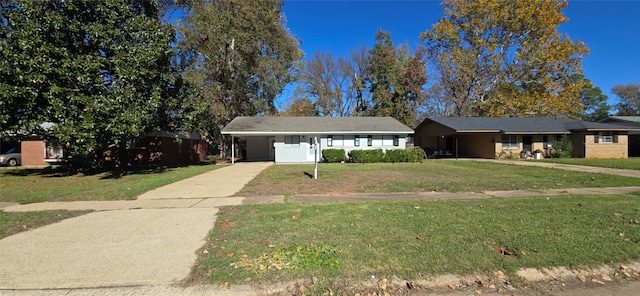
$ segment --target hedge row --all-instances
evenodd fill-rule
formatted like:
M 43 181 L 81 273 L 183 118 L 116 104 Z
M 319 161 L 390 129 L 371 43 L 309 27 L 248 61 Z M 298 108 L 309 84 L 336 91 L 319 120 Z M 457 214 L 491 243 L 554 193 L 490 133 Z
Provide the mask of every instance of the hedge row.
M 322 158 L 327 162 L 333 163 L 340 162 L 345 162 L 347 159 L 346 154 L 344 149 L 326 149 L 322 150 Z
M 421 149 L 392 149 L 385 151 L 382 149 L 370 149 L 368 150 L 351 150 L 348 154 L 350 161 L 356 163 L 396 162 L 421 162 L 425 157 L 425 152 Z M 322 152 L 323 159 L 327 162 L 344 162 L 348 160 L 344 149 L 324 149 Z

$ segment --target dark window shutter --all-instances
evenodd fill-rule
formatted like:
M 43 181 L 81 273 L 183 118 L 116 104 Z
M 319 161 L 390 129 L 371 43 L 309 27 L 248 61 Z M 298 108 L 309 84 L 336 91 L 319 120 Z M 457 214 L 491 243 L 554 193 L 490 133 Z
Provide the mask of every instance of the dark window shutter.
M 594 134 L 594 143 L 599 143 L 599 134 Z
M 618 143 L 618 134 L 614 134 L 613 137 L 613 143 Z

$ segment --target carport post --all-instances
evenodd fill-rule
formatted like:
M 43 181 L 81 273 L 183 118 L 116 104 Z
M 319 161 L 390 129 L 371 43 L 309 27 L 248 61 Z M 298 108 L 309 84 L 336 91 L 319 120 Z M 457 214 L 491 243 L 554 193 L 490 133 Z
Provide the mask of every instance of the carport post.
M 232 141 L 231 149 L 232 147 L 231 151 L 231 155 L 232 163 L 233 165 L 235 162 L 235 138 L 232 134 L 231 139 L 232 139 L 231 143 Z

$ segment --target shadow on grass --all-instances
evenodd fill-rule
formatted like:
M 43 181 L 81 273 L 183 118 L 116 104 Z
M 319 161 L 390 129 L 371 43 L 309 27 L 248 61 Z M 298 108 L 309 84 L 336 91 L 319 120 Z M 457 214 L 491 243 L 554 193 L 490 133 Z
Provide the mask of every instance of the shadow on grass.
M 14 176 L 39 176 L 49 178 L 60 178 L 74 176 L 93 176 L 102 175 L 99 179 L 118 179 L 127 175 L 154 174 L 163 173 L 174 168 L 181 167 L 179 166 L 170 166 L 120 169 L 118 168 L 101 168 L 97 167 L 87 168 L 79 168 L 71 166 L 50 166 L 52 167 L 40 168 L 18 168 L 1 171 L 0 174 Z

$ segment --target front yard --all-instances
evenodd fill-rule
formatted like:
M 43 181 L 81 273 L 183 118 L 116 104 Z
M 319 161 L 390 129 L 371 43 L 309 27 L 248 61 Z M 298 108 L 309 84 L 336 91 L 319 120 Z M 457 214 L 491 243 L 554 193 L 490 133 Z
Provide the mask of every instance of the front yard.
M 529 198 L 435 201 L 390 201 L 335 203 L 292 203 L 227 207 L 222 209 L 206 245 L 198 252 L 200 258 L 192 274 L 192 281 L 218 285 L 246 283 L 265 285 L 315 277 L 315 286 L 306 287 L 317 292 L 332 290 L 338 294 L 354 295 L 354 291 L 340 290 L 357 283 L 375 278 L 397 278 L 407 281 L 447 274 L 462 275 L 500 270 L 512 276 L 517 269 L 531 267 L 569 266 L 574 268 L 640 260 L 640 193 L 615 196 L 568 196 Z
M 242 189 L 237 196 L 260 196 L 294 194 L 334 194 L 357 193 L 414 192 L 446 191 L 453 192 L 480 192 L 490 190 L 508 190 L 527 189 L 532 190 L 595 187 L 639 186 L 640 182 L 637 178 L 623 177 L 594 173 L 571 172 L 556 169 L 474 161 L 430 160 L 423 163 L 337 164 L 319 164 L 318 180 L 312 179 L 313 165 L 302 164 L 286 165 L 275 164 L 264 171 Z
M 195 166 L 149 170 L 130 171 L 119 174 L 112 172 L 91 172 L 83 174 L 63 168 L 51 169 L 33 169 L 17 168 L 0 170 L 0 186 L 2 190 L 0 197 L 0 202 L 8 202 L 29 203 L 51 201 L 106 200 L 134 199 L 136 196 L 153 189 L 212 170 L 223 167 L 223 165 L 201 165 Z

